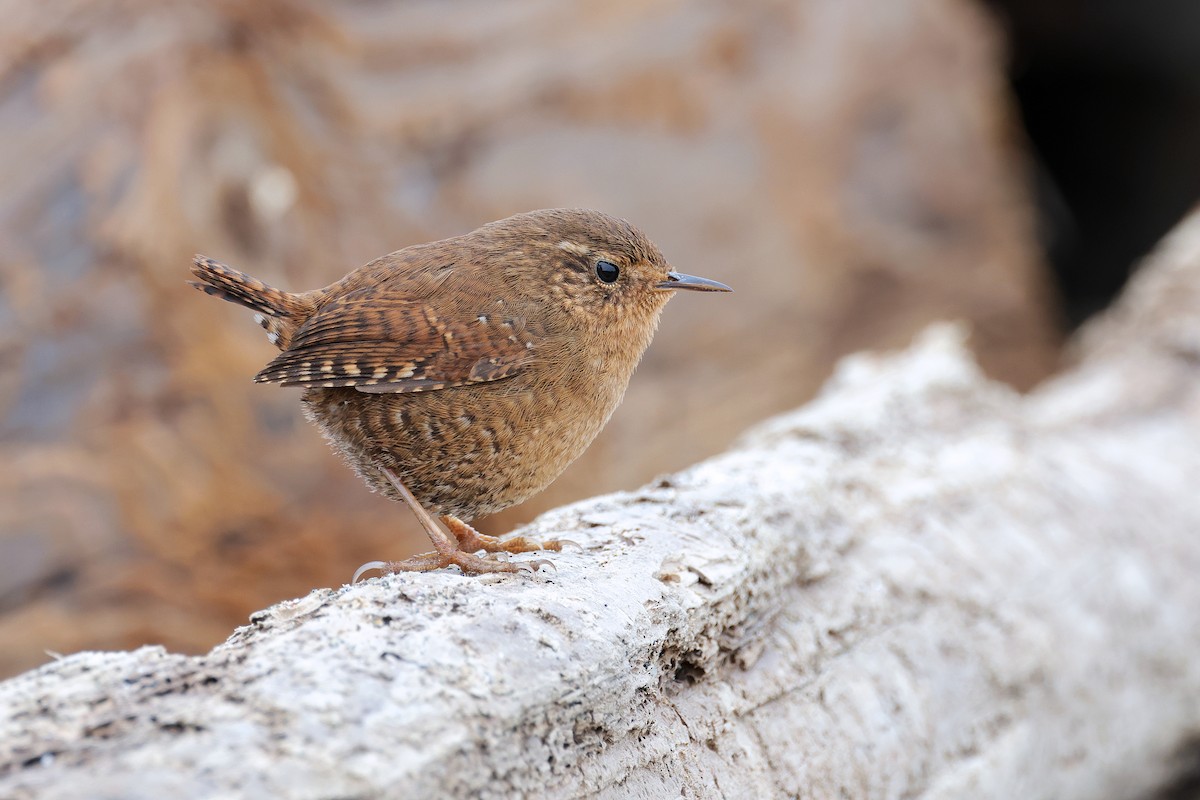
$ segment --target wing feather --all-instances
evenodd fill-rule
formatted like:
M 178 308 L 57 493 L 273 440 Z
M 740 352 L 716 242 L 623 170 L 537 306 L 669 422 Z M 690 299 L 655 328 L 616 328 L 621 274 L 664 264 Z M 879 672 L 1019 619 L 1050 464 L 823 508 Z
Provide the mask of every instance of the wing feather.
M 395 393 L 430 391 L 466 384 L 493 381 L 513 376 L 533 358 L 539 337 L 520 318 L 495 316 L 484 313 L 435 311 L 428 297 L 416 297 L 382 287 L 369 287 L 347 294 L 324 305 L 298 329 L 289 347 L 256 375 L 255 381 L 305 387 L 352 387 L 367 393 Z

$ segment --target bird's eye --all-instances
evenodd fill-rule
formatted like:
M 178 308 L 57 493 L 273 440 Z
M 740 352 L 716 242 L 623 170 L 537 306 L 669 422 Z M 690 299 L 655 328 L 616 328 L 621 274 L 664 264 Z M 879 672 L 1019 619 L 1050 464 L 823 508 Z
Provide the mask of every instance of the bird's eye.
M 609 261 L 601 260 L 596 263 L 595 271 L 598 278 L 605 283 L 613 283 L 618 279 L 620 272 L 618 267 Z

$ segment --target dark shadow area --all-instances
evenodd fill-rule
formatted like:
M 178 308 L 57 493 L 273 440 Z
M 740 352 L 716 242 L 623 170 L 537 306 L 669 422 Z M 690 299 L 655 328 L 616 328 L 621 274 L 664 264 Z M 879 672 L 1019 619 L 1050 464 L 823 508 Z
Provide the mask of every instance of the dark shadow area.
M 1010 76 L 1034 156 L 1042 239 L 1063 295 L 1065 318 L 1074 326 L 1105 306 L 1117 294 L 1133 266 L 1200 198 L 1200 4 L 1187 0 L 989 0 L 1010 35 Z

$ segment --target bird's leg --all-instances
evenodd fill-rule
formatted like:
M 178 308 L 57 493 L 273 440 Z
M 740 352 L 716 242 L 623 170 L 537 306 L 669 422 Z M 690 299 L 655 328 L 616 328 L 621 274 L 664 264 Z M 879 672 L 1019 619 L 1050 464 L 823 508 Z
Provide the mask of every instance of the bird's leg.
M 352 582 L 356 582 L 363 573 L 372 569 L 379 569 L 387 574 L 403 571 L 430 571 L 457 564 L 464 574 L 531 572 L 536 571 L 544 561 L 518 562 L 505 562 L 484 558 L 460 549 L 459 542 L 448 534 L 391 470 L 382 467 L 382 472 L 413 512 L 431 540 L 436 551 L 417 555 L 405 560 L 388 562 L 376 561 L 362 565 L 355 573 Z
M 550 540 L 543 542 L 529 539 L 523 536 L 518 536 L 505 539 L 480 533 L 471 526 L 452 515 L 444 515 L 441 520 L 457 540 L 459 550 L 470 552 L 482 550 L 491 553 L 499 552 L 522 553 L 541 550 L 562 551 L 564 540 Z

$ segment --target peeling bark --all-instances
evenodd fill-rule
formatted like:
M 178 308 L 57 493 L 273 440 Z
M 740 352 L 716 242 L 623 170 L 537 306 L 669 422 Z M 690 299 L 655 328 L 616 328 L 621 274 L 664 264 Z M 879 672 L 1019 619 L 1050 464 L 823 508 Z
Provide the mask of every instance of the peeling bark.
M 1200 218 L 1193 217 L 1170 238 L 1114 310 L 1080 337 L 1078 365 L 1027 397 L 984 379 L 963 349 L 957 327 L 935 327 L 904 354 L 849 358 L 816 402 L 751 431 L 732 451 L 637 491 L 594 499 L 546 514 L 523 533 L 565 535 L 584 547 L 554 557 L 558 573 L 536 579 L 406 574 L 313 593 L 260 612 L 207 656 L 186 657 L 159 650 L 76 654 L 1 684 L 0 797 L 424 796 L 1085 798 L 1134 796 L 1169 782 L 1200 737 L 1200 298 Z

